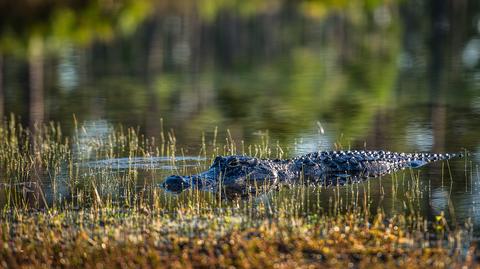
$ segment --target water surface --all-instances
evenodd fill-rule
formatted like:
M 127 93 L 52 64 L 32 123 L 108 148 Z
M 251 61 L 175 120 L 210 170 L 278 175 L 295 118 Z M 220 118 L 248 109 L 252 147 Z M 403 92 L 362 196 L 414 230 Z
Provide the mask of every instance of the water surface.
M 199 4 L 194 1 L 182 5 L 173 0 L 163 4 L 146 1 L 121 1 L 119 6 L 104 6 L 91 1 L 77 7 L 45 4 L 41 8 L 21 5 L 15 8 L 0 4 L 0 113 L 7 116 L 14 112 L 25 125 L 51 121 L 59 122 L 66 134 L 73 134 L 74 116 L 88 131 L 90 138 L 104 137 L 119 125 L 136 127 L 145 136 L 159 139 L 161 132 L 174 134 L 184 157 L 174 165 L 168 159 L 135 159 L 130 165 L 139 169 L 146 164 L 156 167 L 156 172 L 139 173 L 145 181 L 159 183 L 166 176 L 175 172 L 192 173 L 199 170 L 198 164 L 207 165 L 208 160 L 198 160 L 203 133 L 207 142 L 212 143 L 216 131 L 222 144 L 229 135 L 238 145 L 260 144 L 268 136 L 269 142 L 282 148 L 284 158 L 319 150 L 330 150 L 334 148 L 377 149 L 406 152 L 449 152 L 470 151 L 470 158 L 450 161 L 452 178 L 440 164 L 421 169 L 420 195 L 413 198 L 423 214 L 434 217 L 443 211 L 453 213 L 460 223 L 469 218 L 480 228 L 480 213 L 476 208 L 480 200 L 478 167 L 480 160 L 480 4 L 476 1 L 395 1 L 355 4 L 315 1 L 294 3 L 271 1 L 264 5 L 255 1 L 240 1 L 235 5 L 217 1 Z M 370 180 L 369 184 L 371 199 L 390 212 L 406 207 L 403 196 L 411 186 L 399 174 L 397 179 Z M 77 149 L 79 159 L 90 161 L 87 136 Z M 312 190 L 311 196 L 320 195 L 327 205 L 335 190 Z M 117 168 L 126 164 L 121 159 L 100 161 Z M 320 208 L 310 204 L 305 210 L 315 212 Z M 348 199 L 346 187 L 341 194 Z

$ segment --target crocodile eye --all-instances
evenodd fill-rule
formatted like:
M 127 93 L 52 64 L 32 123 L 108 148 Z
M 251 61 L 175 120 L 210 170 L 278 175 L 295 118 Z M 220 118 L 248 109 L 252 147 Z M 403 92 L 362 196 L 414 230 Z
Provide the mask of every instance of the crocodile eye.
M 233 158 L 228 161 L 228 166 L 233 166 L 231 167 L 238 166 L 239 164 L 239 160 L 237 158 Z

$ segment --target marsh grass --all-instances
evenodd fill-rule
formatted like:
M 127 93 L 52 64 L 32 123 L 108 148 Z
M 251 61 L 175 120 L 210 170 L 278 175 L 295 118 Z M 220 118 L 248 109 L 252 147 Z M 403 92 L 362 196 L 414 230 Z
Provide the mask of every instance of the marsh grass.
M 201 142 L 195 156 L 178 147 L 174 131 L 161 132 L 157 138 L 144 137 L 138 129 L 107 126 L 79 125 L 74 118 L 75 130 L 71 137 L 64 136 L 59 125 L 52 123 L 38 126 L 33 130 L 26 129 L 12 117 L 0 126 L 0 202 L 2 206 L 0 230 L 0 267 L 117 267 L 121 266 L 180 267 L 332 267 L 457 267 L 478 265 L 475 245 L 471 243 L 473 225 L 470 220 L 457 224 L 453 207 L 432 219 L 422 214 L 422 201 L 430 183 L 422 179 L 421 170 L 411 170 L 356 184 L 329 187 L 301 184 L 292 187 L 282 186 L 272 191 L 242 199 L 228 199 L 223 192 L 207 192 L 191 189 L 177 195 L 164 192 L 158 185 L 167 172 L 157 167 L 168 167 L 170 173 L 187 174 L 206 170 L 216 155 L 246 154 L 263 158 L 288 158 L 288 150 L 282 149 L 278 143 L 270 141 L 267 133 L 260 137 L 258 144 L 250 145 L 235 141 L 228 130 L 223 141 L 216 128 L 207 136 L 201 133 Z M 445 179 L 442 165 L 442 182 L 453 183 L 452 173 L 447 162 L 449 179 Z M 473 182 L 473 171 L 465 171 L 466 181 Z M 386 211 L 382 199 L 391 201 L 391 205 Z M 140 168 L 131 163 L 143 157 Z M 99 162 L 105 160 L 123 160 L 123 162 Z M 345 143 L 337 142 L 337 148 Z

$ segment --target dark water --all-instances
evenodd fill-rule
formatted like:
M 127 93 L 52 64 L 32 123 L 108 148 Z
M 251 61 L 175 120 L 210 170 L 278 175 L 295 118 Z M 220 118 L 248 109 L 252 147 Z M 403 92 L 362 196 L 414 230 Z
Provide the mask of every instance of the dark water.
M 166 130 L 174 130 L 178 146 L 184 148 L 186 156 L 197 156 L 202 133 L 210 140 L 217 126 L 223 140 L 227 129 L 235 140 L 246 144 L 259 143 L 267 130 L 271 141 L 277 141 L 288 157 L 318 150 L 330 150 L 336 142 L 344 148 L 362 148 L 409 152 L 418 151 L 457 152 L 465 149 L 473 154 L 468 159 L 450 162 L 453 177 L 442 177 L 441 164 L 422 169 L 422 195 L 419 199 L 423 214 L 434 216 L 454 208 L 455 217 L 461 222 L 470 217 L 480 226 L 480 214 L 476 206 L 480 202 L 478 165 L 480 158 L 480 2 L 461 0 L 427 1 L 366 1 L 353 4 L 317 1 L 300 2 L 278 1 L 207 1 L 203 3 L 183 1 L 119 1 L 117 5 L 87 1 L 70 5 L 35 2 L 13 6 L 7 3 L 0 4 L 0 114 L 16 113 L 26 125 L 53 120 L 59 122 L 67 134 L 72 132 L 74 115 L 88 126 L 95 126 L 93 134 L 99 137 L 118 124 L 137 127 L 147 136 L 159 136 L 162 126 Z M 394 210 L 391 194 L 392 179 L 371 181 L 374 201 L 385 201 L 385 210 Z M 166 167 L 156 180 L 172 172 Z

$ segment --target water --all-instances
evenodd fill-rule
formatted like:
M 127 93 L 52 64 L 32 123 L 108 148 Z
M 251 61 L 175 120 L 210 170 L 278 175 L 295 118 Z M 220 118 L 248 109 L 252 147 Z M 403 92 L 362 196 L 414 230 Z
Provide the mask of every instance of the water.
M 58 121 L 67 135 L 72 133 L 74 116 L 88 127 L 93 137 L 102 137 L 118 125 L 135 126 L 147 137 L 158 137 L 162 129 L 173 131 L 186 159 L 183 164 L 195 166 L 199 150 L 203 132 L 207 141 L 211 141 L 217 127 L 220 139 L 224 139 L 228 129 L 234 140 L 245 144 L 260 143 L 267 132 L 270 141 L 282 147 L 287 157 L 318 150 L 329 150 L 335 147 L 358 149 L 381 149 L 406 152 L 457 152 L 465 149 L 473 154 L 468 159 L 450 162 L 453 182 L 441 164 L 421 169 L 420 202 L 424 215 L 434 216 L 443 211 L 453 213 L 460 223 L 470 217 L 479 228 L 480 222 L 479 202 L 480 125 L 480 3 L 476 1 L 390 1 L 386 4 L 329 4 L 313 1 L 295 4 L 272 1 L 264 4 L 253 1 L 239 1 L 235 6 L 226 1 L 216 1 L 202 5 L 193 2 L 183 5 L 171 0 L 161 4 L 148 1 L 122 1 L 119 6 L 89 2 L 76 8 L 43 4 L 42 9 L 21 3 L 16 9 L 0 3 L 0 114 L 7 116 L 11 113 L 20 116 L 23 123 L 32 126 L 37 122 Z M 371 180 L 372 197 L 388 211 L 406 206 L 391 195 L 394 179 Z M 170 167 L 169 162 L 157 159 L 163 169 L 144 179 L 159 181 L 175 169 L 192 172 L 189 168 Z M 313 191 L 311 195 L 321 195 L 327 202 L 335 190 Z M 78 155 L 89 155 L 87 147 L 77 149 Z M 398 193 L 402 193 L 407 183 L 398 183 Z M 136 160 L 142 165 L 146 160 Z

